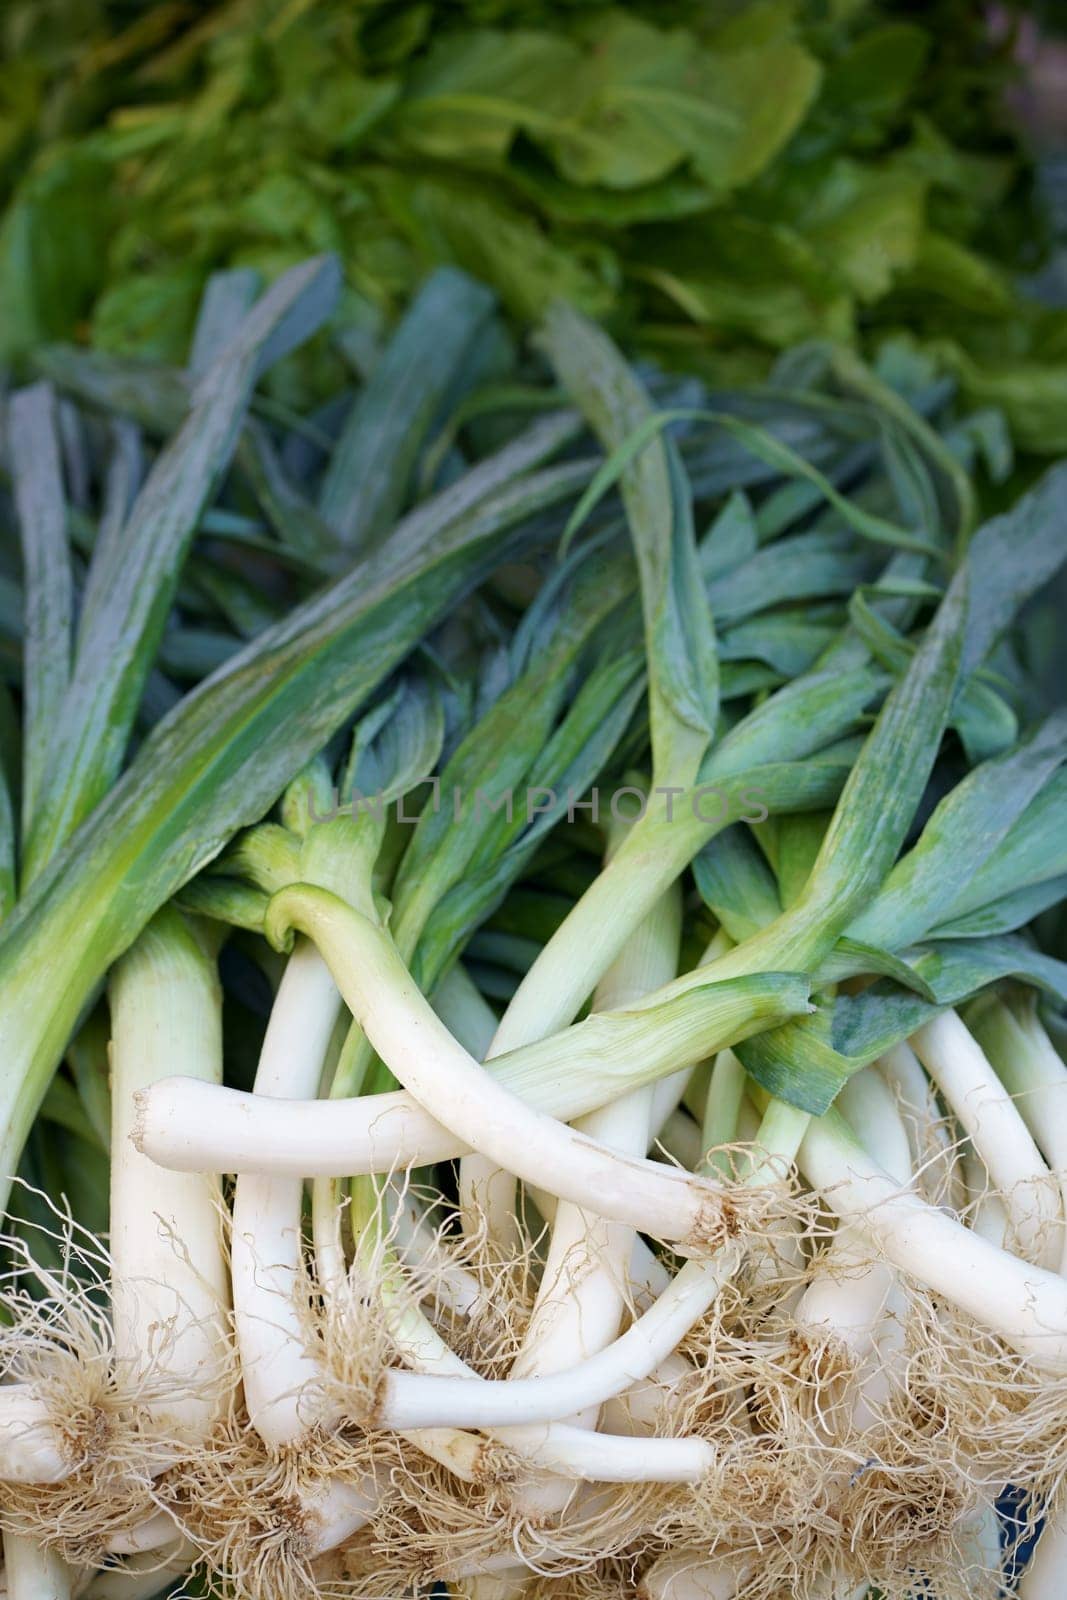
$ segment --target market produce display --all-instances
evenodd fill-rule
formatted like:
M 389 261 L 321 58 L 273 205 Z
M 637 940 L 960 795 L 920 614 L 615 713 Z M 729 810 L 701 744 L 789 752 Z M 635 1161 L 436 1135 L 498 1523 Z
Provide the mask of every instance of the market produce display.
M 1067 336 L 1055 53 L 1031 8 L 881 0 L 586 3 L 570 0 L 8 0 L 0 44 L 0 1600 L 431 1600 L 1060 1600 L 1067 1584 L 1067 656 Z
M 999 35 L 989 30 L 987 8 L 959 0 L 705 5 L 701 0 L 627 6 L 498 0 L 350 4 L 345 0 L 220 0 L 141 5 L 125 0 L 9 0 L 0 23 L 0 356 L 19 358 L 41 340 L 86 338 L 101 349 L 182 360 L 205 280 L 213 269 L 250 265 L 272 276 L 313 252 L 338 251 L 351 305 L 346 357 L 357 362 L 374 327 L 404 307 L 429 267 L 453 263 L 492 285 L 515 319 L 536 318 L 561 297 L 665 360 L 721 382 L 764 376 L 776 351 L 815 335 L 874 346 L 887 331 L 905 330 L 952 370 L 972 404 L 1001 406 L 1025 449 L 1047 453 L 1067 449 L 1067 325 L 1062 308 L 1029 302 L 1014 281 L 1040 268 L 1048 230 L 1031 196 L 1030 162 L 1007 118 L 1004 97 L 1016 86 L 1010 7 Z M 304 375 L 320 393 L 342 381 L 334 370 Z
M 1041 1597 L 1059 1592 L 1067 1556 L 1067 1216 L 1062 931 L 1067 720 L 1036 673 L 1028 615 L 1066 560 L 1063 463 L 990 518 L 982 497 L 1012 475 L 1011 429 L 905 338 L 867 362 L 829 339 L 797 345 L 758 386 L 730 387 L 629 357 L 581 308 L 557 299 L 524 336 L 486 287 L 450 266 L 430 275 L 386 341 L 367 340 L 333 255 L 299 262 L 266 286 L 248 269 L 210 276 L 186 348 L 173 365 L 60 343 L 34 348 L 34 378 L 4 395 L 2 806 L 0 1169 L 10 1200 L 0 1293 L 0 1508 L 7 1598 L 196 1594 L 682 1600 L 722 1597 Z M 322 383 L 358 347 L 365 375 L 299 408 L 311 360 Z

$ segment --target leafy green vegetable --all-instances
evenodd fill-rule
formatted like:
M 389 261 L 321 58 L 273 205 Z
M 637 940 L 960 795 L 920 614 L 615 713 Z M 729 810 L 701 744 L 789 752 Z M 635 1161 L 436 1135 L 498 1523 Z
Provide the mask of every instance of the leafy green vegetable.
M 259 0 L 129 16 L 124 0 L 51 0 L 47 29 L 30 0 L 13 0 L 0 40 L 0 178 L 10 186 L 0 231 L 0 353 L 16 359 L 40 341 L 88 336 L 98 347 L 176 362 L 184 357 L 203 284 L 215 269 L 256 270 L 270 280 L 309 252 L 338 251 L 354 305 L 367 320 L 402 310 L 432 265 L 458 265 L 490 285 L 513 316 L 535 318 L 559 297 L 640 337 L 646 347 L 714 375 L 765 372 L 768 353 L 806 338 L 877 342 L 885 330 L 911 326 L 956 376 L 969 400 L 1003 409 L 1025 449 L 1061 449 L 1067 362 L 1063 314 L 1023 301 L 1012 280 L 1019 263 L 1031 264 L 1042 231 L 1028 197 L 1026 158 L 1005 124 L 1000 97 L 1012 70 L 1005 50 L 991 47 L 982 16 L 941 0 L 921 13 L 894 0 L 847 6 L 749 4 L 711 14 L 694 0 L 671 5 L 443 0 L 401 7 Z M 321 341 L 275 383 L 317 393 L 336 388 L 345 340 Z

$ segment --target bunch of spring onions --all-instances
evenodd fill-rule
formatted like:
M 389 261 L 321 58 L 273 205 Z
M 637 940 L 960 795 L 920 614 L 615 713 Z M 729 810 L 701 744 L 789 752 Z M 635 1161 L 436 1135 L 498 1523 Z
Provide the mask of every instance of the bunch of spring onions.
M 1054 1596 L 1067 1578 L 1067 1097 L 1058 911 L 1067 892 L 1067 714 L 1038 715 L 1016 619 L 1067 557 L 1061 525 L 1067 466 L 978 528 L 971 472 L 997 421 L 959 416 L 949 388 L 897 349 L 873 372 L 829 347 L 796 350 L 765 390 L 719 394 L 630 367 L 602 332 L 559 305 L 487 395 L 484 360 L 504 339 L 485 292 L 451 272 L 430 280 L 365 385 L 307 423 L 257 399 L 257 377 L 330 319 L 336 269 L 315 260 L 258 297 L 242 274 L 214 280 L 182 372 L 44 351 L 47 381 L 9 396 L 4 424 L 10 522 L 22 543 L 18 706 L 7 720 L 6 923 L 0 934 L 0 1176 L 13 1179 L 0 1294 L 0 1505 L 7 1600 L 144 1599 L 176 1586 L 236 1595 L 700 1600 Z

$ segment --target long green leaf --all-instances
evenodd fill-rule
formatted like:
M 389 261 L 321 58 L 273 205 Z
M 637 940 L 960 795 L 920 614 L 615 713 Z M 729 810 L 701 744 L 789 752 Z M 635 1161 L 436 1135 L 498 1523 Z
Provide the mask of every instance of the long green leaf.
M 631 454 L 620 465 L 621 489 L 640 574 L 649 678 L 649 705 L 654 773 L 659 783 L 689 785 L 712 738 L 718 712 L 718 675 L 714 628 L 703 585 L 692 520 L 691 491 L 674 444 L 655 430 L 647 436 L 648 448 Z M 651 404 L 639 381 L 607 336 L 568 306 L 555 305 L 546 318 L 541 340 L 563 385 L 574 398 L 612 458 L 652 417 Z
M 70 673 L 73 584 L 66 528 L 66 504 L 54 399 L 50 385 L 41 383 L 19 392 L 11 399 L 8 428 L 8 445 L 23 561 L 24 591 L 22 830 L 24 837 L 36 820 Z
M 349 550 L 364 551 L 374 547 L 392 524 L 408 496 L 418 455 L 460 365 L 493 306 L 492 295 L 467 276 L 447 267 L 431 275 L 411 306 L 355 404 L 334 451 L 319 497 L 319 512 Z
M 46 792 L 26 845 L 25 876 L 31 881 L 106 791 L 120 768 L 133 719 L 199 517 L 230 459 L 252 387 L 265 366 L 288 352 L 331 312 L 340 285 L 337 263 L 324 257 L 292 270 L 271 288 L 245 320 L 197 388 L 191 413 L 174 439 L 158 459 L 134 505 L 123 539 L 105 547 L 92 579 L 103 599 L 87 614 L 79 635 L 70 685 L 52 733 Z

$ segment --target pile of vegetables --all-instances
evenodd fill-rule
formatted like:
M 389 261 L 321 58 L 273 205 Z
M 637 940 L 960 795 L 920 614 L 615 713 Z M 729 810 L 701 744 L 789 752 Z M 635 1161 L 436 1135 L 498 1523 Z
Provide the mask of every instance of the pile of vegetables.
M 1045 1524 L 1017 1591 L 1029 1600 L 1059 1592 L 1067 1559 L 1067 1071 L 1061 926 L 1067 721 L 1032 675 L 1019 616 L 1061 567 L 1066 463 L 980 526 L 974 481 L 1011 472 L 1004 419 L 971 412 L 950 379 L 898 342 L 874 366 L 823 342 L 797 347 L 760 387 L 720 389 L 628 360 L 580 310 L 556 302 L 529 343 L 511 345 L 489 292 L 449 267 L 429 278 L 361 385 L 303 416 L 277 398 L 308 340 L 345 344 L 339 263 L 318 256 L 262 288 L 248 271 L 212 276 L 181 367 L 50 346 L 3 408 L 3 730 L 0 1169 L 11 1202 L 0 1290 L 0 1503 L 6 1596 L 148 1597 L 178 1583 L 221 1594 L 516 1597 L 999 1596 Z M 490 410 L 480 377 L 505 351 L 507 384 Z
M 536 318 L 560 296 L 665 360 L 725 382 L 764 376 L 774 353 L 815 335 L 875 345 L 890 330 L 907 329 L 949 365 L 974 405 L 1000 405 L 1027 451 L 1067 449 L 1067 328 L 1063 310 L 1032 303 L 1015 285 L 1040 265 L 1046 230 L 1031 199 L 1029 162 L 1005 114 L 1004 97 L 1015 81 L 1010 27 L 993 37 L 984 8 L 948 0 L 932 5 L 804 0 L 708 7 L 694 0 L 619 6 L 477 0 L 352 6 L 345 0 L 229 0 L 137 6 L 126 0 L 10 0 L 0 27 L 0 175 L 8 184 L 0 237 L 0 356 L 16 360 L 41 340 L 86 338 L 99 348 L 181 361 L 208 273 L 247 265 L 273 276 L 313 252 L 336 250 L 344 263 L 354 333 L 344 353 L 355 360 L 382 320 L 404 306 L 430 266 L 450 262 L 491 284 L 515 318 Z M 304 380 L 325 393 L 341 375 L 313 370 Z

